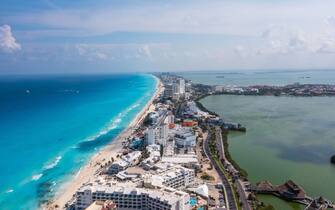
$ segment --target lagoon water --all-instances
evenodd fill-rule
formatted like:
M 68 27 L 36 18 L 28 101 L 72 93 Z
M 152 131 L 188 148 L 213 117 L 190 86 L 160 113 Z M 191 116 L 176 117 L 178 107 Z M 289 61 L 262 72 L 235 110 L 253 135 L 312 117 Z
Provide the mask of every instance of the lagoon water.
M 136 74 L 138 75 L 98 75 L 76 76 L 0 76 L 0 169 L 0 209 L 6 210 L 17 209 L 36 209 L 40 203 L 45 201 L 65 182 L 77 173 L 81 166 L 98 150 L 109 142 L 124 129 L 149 100 L 155 91 L 156 80 L 153 76 Z
M 202 99 L 201 103 L 210 110 L 214 111 L 229 121 L 238 122 L 246 126 L 247 130 L 246 134 L 236 133 L 231 133 L 229 137 L 230 152 L 232 156 L 242 168 L 246 169 L 249 175 L 249 179 L 254 183 L 263 180 L 268 180 L 275 184 L 280 184 L 291 179 L 302 185 L 309 195 L 314 196 L 322 195 L 329 199 L 335 201 L 335 166 L 331 165 L 329 161 L 330 156 L 335 154 L 335 97 L 284 97 L 262 96 L 249 96 L 215 95 Z M 183 76 L 197 83 L 214 84 L 244 85 L 267 84 L 282 85 L 296 82 L 307 83 L 322 83 L 335 84 L 335 71 L 320 72 L 316 71 L 306 71 L 304 72 L 278 72 L 227 74 L 222 78 L 215 77 L 223 73 L 203 74 L 184 74 Z M 304 209 L 299 205 L 285 202 L 279 199 L 268 196 L 259 196 L 262 201 L 273 204 L 277 210 L 293 210 Z
M 275 184 L 280 184 L 291 179 L 302 185 L 308 194 L 312 196 L 322 195 L 331 200 L 335 200 L 335 167 L 329 163 L 329 159 L 335 152 L 335 110 L 331 107 L 335 107 L 335 98 L 331 97 L 315 97 L 311 98 L 260 96 L 242 96 L 223 95 L 219 96 L 210 96 L 200 101 L 205 107 L 216 112 L 227 120 L 241 123 L 247 127 L 247 134 L 234 133 L 229 136 L 229 148 L 232 156 L 242 168 L 246 169 L 249 175 L 249 179 L 254 183 L 263 180 L 269 180 Z M 288 209 L 286 208 L 276 208 L 279 209 Z

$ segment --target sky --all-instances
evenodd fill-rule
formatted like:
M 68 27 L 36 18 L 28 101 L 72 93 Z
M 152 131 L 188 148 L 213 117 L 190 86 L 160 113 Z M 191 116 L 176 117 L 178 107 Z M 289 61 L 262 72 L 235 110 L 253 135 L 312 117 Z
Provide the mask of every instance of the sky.
M 164 71 L 233 70 L 245 71 L 260 70 L 335 69 L 335 0 L 212 0 L 208 1 L 188 0 L 144 0 L 140 1 L 116 0 L 82 0 L 78 1 L 60 0 L 0 0 L 0 74 L 59 73 L 131 72 Z

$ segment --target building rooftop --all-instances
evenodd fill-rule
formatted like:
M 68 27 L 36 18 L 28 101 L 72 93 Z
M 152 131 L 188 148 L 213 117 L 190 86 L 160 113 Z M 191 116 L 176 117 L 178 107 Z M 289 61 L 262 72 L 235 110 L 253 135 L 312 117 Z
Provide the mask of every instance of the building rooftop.
M 187 155 L 176 155 L 171 157 L 163 156 L 161 162 L 179 164 L 196 163 L 198 163 L 198 160 L 196 155 L 191 155 L 185 154 Z
M 152 198 L 156 198 L 166 202 L 172 205 L 180 200 L 180 197 L 183 197 L 189 195 L 185 192 L 179 191 L 172 188 L 166 187 L 157 187 L 152 189 L 150 188 L 140 188 L 135 186 L 133 182 L 132 185 L 130 181 L 126 183 L 116 183 L 100 184 L 92 183 L 84 185 L 76 192 L 83 192 L 87 191 L 105 193 L 109 194 L 118 193 L 125 194 L 140 195 L 145 194 Z
M 88 208 L 85 209 L 87 210 L 115 210 L 117 209 L 116 204 L 112 203 L 114 202 L 112 201 L 106 200 L 108 201 L 96 201 L 91 204 Z

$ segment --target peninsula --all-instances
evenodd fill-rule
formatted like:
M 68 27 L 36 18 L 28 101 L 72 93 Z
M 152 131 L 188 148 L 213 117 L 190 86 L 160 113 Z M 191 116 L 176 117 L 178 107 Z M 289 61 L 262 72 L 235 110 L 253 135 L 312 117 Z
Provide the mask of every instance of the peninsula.
M 215 113 L 205 109 L 198 100 L 210 94 L 214 94 L 213 87 L 193 83 L 175 75 L 164 73 L 159 73 L 156 93 L 125 131 L 91 159 L 88 163 L 63 189 L 59 191 L 58 195 L 43 208 L 48 210 L 69 209 L 79 210 L 90 209 L 106 210 L 117 209 L 160 209 L 165 210 L 212 209 L 244 210 L 259 209 L 265 209 L 269 207 L 258 201 L 256 195 L 260 193 L 270 193 L 282 198 L 305 204 L 309 210 L 315 206 L 332 207 L 332 203 L 323 199 L 310 199 L 299 186 L 291 181 L 281 186 L 273 186 L 267 182 L 254 186 L 248 181 L 247 174 L 231 157 L 228 150 L 228 135 L 229 131 L 246 132 L 246 128 L 236 122 L 228 122 Z M 297 199 L 285 196 L 296 189 L 300 190 Z
M 255 85 L 251 86 L 213 86 L 213 91 L 217 94 L 245 95 L 257 95 L 280 96 L 335 96 L 335 85 L 317 84 L 304 84 L 297 83 L 283 86 Z

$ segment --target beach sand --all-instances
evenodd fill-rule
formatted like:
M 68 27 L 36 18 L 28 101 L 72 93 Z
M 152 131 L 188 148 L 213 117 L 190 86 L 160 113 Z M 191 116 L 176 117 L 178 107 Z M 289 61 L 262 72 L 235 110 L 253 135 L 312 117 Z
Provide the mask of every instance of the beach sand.
M 137 115 L 132 121 L 126 129 L 122 132 L 113 140 L 90 159 L 85 166 L 83 166 L 80 170 L 68 183 L 64 184 L 52 200 L 51 200 L 41 209 L 52 210 L 65 209 L 65 204 L 72 199 L 77 189 L 85 183 L 95 180 L 98 176 L 98 173 L 101 168 L 101 165 L 103 165 L 113 158 L 116 159 L 116 156 L 121 153 L 124 141 L 134 132 L 134 128 L 141 124 L 144 119 L 146 115 L 154 110 L 153 101 L 161 94 L 163 90 L 163 86 L 160 80 L 157 81 L 156 90 L 153 96 L 142 110 Z

